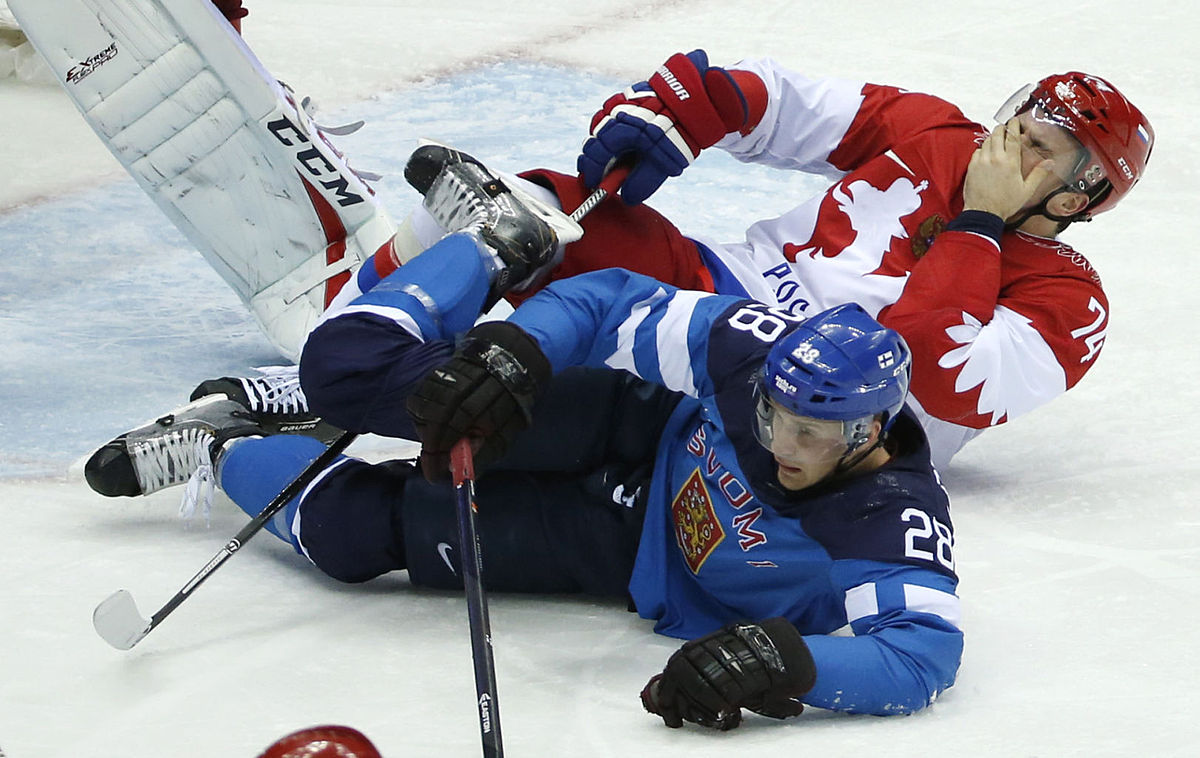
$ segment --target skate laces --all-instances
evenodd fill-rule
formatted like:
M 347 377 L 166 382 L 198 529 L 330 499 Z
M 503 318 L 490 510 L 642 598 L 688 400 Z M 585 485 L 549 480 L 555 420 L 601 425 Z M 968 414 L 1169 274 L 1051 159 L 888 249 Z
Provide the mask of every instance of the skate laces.
M 251 411 L 283 415 L 292 415 L 307 414 L 309 410 L 306 397 L 301 387 L 296 366 L 255 367 L 261 376 L 239 378 L 248 398 Z
M 440 180 L 435 182 L 425 199 L 424 205 L 437 222 L 449 232 L 468 231 L 481 231 L 485 228 L 495 200 L 478 189 L 470 179 L 463 179 L 455 169 L 468 164 L 459 164 L 459 166 L 449 166 L 443 170 Z
M 214 437 L 210 429 L 194 426 L 182 426 L 165 433 L 130 445 L 129 452 L 135 473 L 143 494 L 149 494 L 161 489 L 188 481 L 198 469 L 204 466 L 211 468 L 211 460 L 208 447 Z
M 213 466 L 211 462 L 201 463 L 189 478 L 181 499 L 179 514 L 182 519 L 189 522 L 195 518 L 197 511 L 202 515 L 206 526 L 210 524 L 212 506 L 216 490 L 216 480 Z M 204 450 L 208 451 L 208 445 L 204 444 Z

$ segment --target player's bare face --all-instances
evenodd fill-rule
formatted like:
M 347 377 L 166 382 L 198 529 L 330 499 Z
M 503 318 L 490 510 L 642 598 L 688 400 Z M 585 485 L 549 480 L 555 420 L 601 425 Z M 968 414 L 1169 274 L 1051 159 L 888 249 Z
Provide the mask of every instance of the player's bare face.
M 770 449 L 777 466 L 777 478 L 784 488 L 791 491 L 801 490 L 822 481 L 833 473 L 845 450 L 845 439 L 841 422 L 797 416 L 772 403 L 772 436 Z

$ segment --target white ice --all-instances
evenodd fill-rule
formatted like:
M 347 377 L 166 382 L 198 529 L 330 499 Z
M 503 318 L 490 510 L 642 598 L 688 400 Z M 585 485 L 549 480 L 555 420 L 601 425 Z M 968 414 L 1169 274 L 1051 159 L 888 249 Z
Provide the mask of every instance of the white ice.
M 676 646 L 619 605 L 568 598 L 490 597 L 503 731 L 512 756 L 924 755 L 1057 756 L 1192 756 L 1200 739 L 1192 698 L 1200 677 L 1195 629 L 1200 625 L 1200 467 L 1195 449 L 1200 363 L 1190 316 L 1197 282 L 1200 116 L 1194 12 L 1171 0 L 884 2 L 545 0 L 402 2 L 395 0 L 248 0 L 247 40 L 274 74 L 326 106 L 326 121 L 367 117 L 368 127 L 342 142 L 357 166 L 390 174 L 379 189 L 398 217 L 415 202 L 398 173 L 419 136 L 453 142 L 508 170 L 540 164 L 567 170 L 594 108 L 616 87 L 643 77 L 671 52 L 705 46 L 716 63 L 766 53 L 811 74 L 859 77 L 939 93 L 983 121 L 1015 87 L 1053 71 L 1083 69 L 1114 80 L 1152 117 L 1159 141 L 1146 179 L 1118 210 L 1067 236 L 1100 269 L 1112 306 L 1111 330 L 1098 366 L 1065 397 L 974 442 L 944 474 L 953 499 L 967 647 L 958 682 L 935 706 L 908 718 L 849 717 L 814 711 L 785 724 L 754 718 L 731 734 L 669 729 L 641 710 L 636 693 Z M 147 615 L 169 599 L 246 521 L 228 501 L 219 501 L 210 526 L 182 524 L 172 490 L 143 500 L 108 500 L 90 493 L 70 464 L 110 437 L 180 402 L 197 381 L 272 361 L 270 351 L 232 295 L 115 164 L 57 88 L 0 81 L 0 144 L 5 148 L 0 210 L 0 754 L 13 757 L 250 757 L 286 731 L 336 721 L 363 729 L 387 756 L 479 756 L 465 606 L 459 598 L 412 590 L 401 574 L 351 588 L 324 578 L 269 535 L 260 535 L 132 652 L 107 648 L 90 626 L 91 609 L 118 587 L 130 589 Z M 746 169 L 708 154 L 655 200 L 687 230 L 733 236 L 747 223 L 817 189 L 812 180 Z

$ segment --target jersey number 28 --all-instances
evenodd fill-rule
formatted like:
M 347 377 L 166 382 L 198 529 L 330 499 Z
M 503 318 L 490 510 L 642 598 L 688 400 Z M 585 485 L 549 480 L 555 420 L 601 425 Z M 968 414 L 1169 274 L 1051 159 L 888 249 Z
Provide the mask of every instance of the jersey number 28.
M 935 560 L 950 571 L 954 571 L 953 546 L 953 536 L 949 527 L 920 509 L 909 507 L 901 513 L 901 521 L 916 524 L 905 531 L 905 557 L 921 559 L 931 561 Z

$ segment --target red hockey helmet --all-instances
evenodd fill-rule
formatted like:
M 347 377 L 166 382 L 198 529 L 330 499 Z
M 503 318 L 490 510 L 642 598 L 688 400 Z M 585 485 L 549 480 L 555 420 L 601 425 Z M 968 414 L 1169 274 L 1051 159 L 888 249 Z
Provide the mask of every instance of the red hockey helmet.
M 1149 122 L 1139 109 L 1105 79 L 1079 72 L 1068 72 L 1049 76 L 1021 90 L 1010 99 L 997 115 L 1002 124 L 1011 116 L 1040 105 L 1038 112 L 1052 122 L 1070 131 L 1088 152 L 1071 179 L 1072 185 L 1092 198 L 1082 215 L 1087 218 L 1110 209 L 1142 178 L 1154 143 L 1154 132 Z
M 299 730 L 281 738 L 266 749 L 258 758 L 381 758 L 381 754 L 366 736 L 352 728 L 340 725 L 325 725 Z

